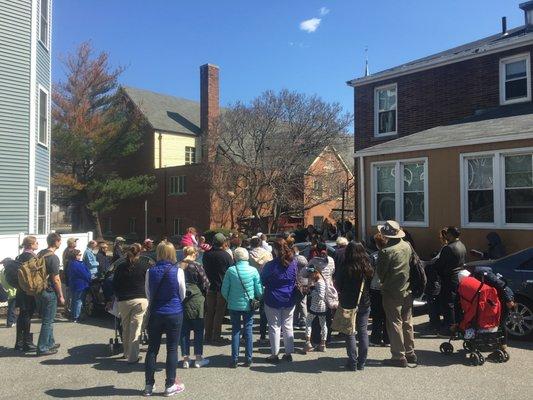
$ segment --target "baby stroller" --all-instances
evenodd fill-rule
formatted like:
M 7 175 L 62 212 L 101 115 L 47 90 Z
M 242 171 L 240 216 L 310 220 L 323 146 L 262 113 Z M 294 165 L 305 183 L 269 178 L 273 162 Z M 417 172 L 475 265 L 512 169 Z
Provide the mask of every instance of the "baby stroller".
M 467 276 L 462 278 L 460 282 L 458 292 L 464 316 L 458 327 L 457 336 L 453 335 L 448 342 L 440 344 L 440 352 L 446 355 L 454 353 L 454 348 L 451 342 L 455 337 L 463 340 L 463 347 L 469 354 L 470 364 L 474 366 L 483 365 L 486 359 L 481 352 L 492 352 L 488 357 L 498 363 L 506 362 L 511 358 L 506 349 L 506 340 L 505 333 L 500 325 L 501 311 L 501 305 L 496 289 L 472 277 Z

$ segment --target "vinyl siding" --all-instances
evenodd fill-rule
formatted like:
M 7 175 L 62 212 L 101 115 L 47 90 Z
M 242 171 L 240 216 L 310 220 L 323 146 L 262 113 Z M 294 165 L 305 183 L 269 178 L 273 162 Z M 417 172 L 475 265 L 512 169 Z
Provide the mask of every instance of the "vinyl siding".
M 50 173 L 50 147 L 51 117 L 50 113 L 51 107 L 51 95 L 52 93 L 50 85 L 50 52 L 38 39 L 37 46 L 36 75 L 36 98 L 34 99 L 36 110 L 36 128 L 34 137 L 36 142 L 35 187 L 35 226 L 37 229 L 38 223 L 38 194 L 37 187 L 45 187 L 49 189 Z M 39 85 L 45 88 L 48 93 L 48 147 L 41 145 L 38 140 L 39 130 Z M 49 221 L 50 206 L 49 202 L 50 197 L 48 194 L 46 207 L 47 217 L 47 221 Z M 37 15 L 40 15 L 40 1 L 37 0 Z M 48 48 L 51 48 L 51 32 L 49 32 Z M 51 25 L 51 12 L 49 12 L 49 28 Z M 49 11 L 51 9 L 53 1 L 49 0 Z M 40 16 L 37 23 L 40 24 Z M 40 32 L 40 25 L 37 31 Z
M 200 162 L 199 155 L 199 150 L 200 146 L 198 138 L 188 135 L 171 134 L 163 133 L 161 136 L 162 157 L 161 162 L 161 167 L 168 167 L 181 166 L 185 165 L 185 147 L 195 147 L 196 151 L 196 163 Z M 154 132 L 154 168 L 159 168 L 159 132 Z
M 26 231 L 28 227 L 29 181 L 29 163 L 30 67 L 31 37 L 31 0 L 0 0 L 0 157 L 0 234 Z

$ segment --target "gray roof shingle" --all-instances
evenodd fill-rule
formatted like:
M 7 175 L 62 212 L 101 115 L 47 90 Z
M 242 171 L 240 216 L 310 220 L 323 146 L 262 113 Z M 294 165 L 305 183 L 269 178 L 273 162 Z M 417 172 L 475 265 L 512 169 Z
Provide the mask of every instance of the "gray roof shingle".
M 143 114 L 154 129 L 169 132 L 179 133 L 196 136 L 201 133 L 200 124 L 200 103 L 195 101 L 163 94 L 157 93 L 150 91 L 126 86 L 122 86 L 122 89 Z
M 533 103 L 525 103 L 520 105 L 503 106 L 487 110 L 448 125 L 436 127 L 393 140 L 388 141 L 368 148 L 357 151 L 357 155 L 375 155 L 407 152 L 416 149 L 427 149 L 451 147 L 455 147 L 471 143 L 474 144 L 482 139 L 487 143 L 505 140 L 506 136 L 511 136 L 515 139 L 520 138 L 533 139 Z

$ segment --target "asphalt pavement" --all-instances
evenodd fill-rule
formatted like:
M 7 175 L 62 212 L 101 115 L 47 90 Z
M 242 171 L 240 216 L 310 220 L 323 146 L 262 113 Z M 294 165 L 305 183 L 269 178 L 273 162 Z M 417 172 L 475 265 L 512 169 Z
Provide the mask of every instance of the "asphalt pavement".
M 510 349 L 511 360 L 505 364 L 486 362 L 484 366 L 474 367 L 467 365 L 464 351 L 448 356 L 440 354 L 438 348 L 443 339 L 424 337 L 417 337 L 416 344 L 420 364 L 415 368 L 401 369 L 381 366 L 379 361 L 390 356 L 389 348 L 370 348 L 368 362 L 364 371 L 348 372 L 342 368 L 347 358 L 343 341 L 334 342 L 325 353 L 295 354 L 293 363 L 284 363 L 274 366 L 263 362 L 270 349 L 263 347 L 254 349 L 254 365 L 250 368 L 228 369 L 230 346 L 218 347 L 206 346 L 205 353 L 212 363 L 204 368 L 178 369 L 178 375 L 185 383 L 186 391 L 175 398 L 220 400 L 253 399 L 358 399 L 432 399 L 447 400 L 504 398 L 508 400 L 531 400 L 533 396 L 533 342 L 511 342 Z M 14 352 L 15 329 L 0 328 L 0 347 L 1 399 L 48 399 L 52 398 L 121 399 L 139 396 L 144 385 L 144 364 L 130 365 L 117 356 L 109 356 L 109 338 L 113 336 L 113 321 L 111 317 L 103 316 L 78 324 L 62 321 L 55 323 L 55 338 L 61 345 L 58 354 L 46 357 L 24 356 Z M 161 396 L 164 383 L 164 345 L 158 363 L 162 370 L 156 374 L 156 397 Z M 303 347 L 303 332 L 297 332 L 296 347 Z M 37 320 L 32 326 L 37 338 L 40 325 Z M 427 317 L 421 316 L 414 319 L 421 327 Z M 224 335 L 229 335 L 229 325 L 224 325 Z M 454 342 L 456 348 L 462 347 L 460 342 Z M 145 347 L 141 354 L 144 360 Z

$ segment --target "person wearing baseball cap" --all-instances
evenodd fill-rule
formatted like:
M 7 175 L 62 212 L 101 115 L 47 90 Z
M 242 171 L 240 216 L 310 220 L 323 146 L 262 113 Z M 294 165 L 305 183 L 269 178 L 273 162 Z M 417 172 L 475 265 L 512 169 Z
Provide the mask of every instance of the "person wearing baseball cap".
M 151 238 L 146 238 L 143 243 L 142 251 L 140 252 L 141 256 L 144 256 L 152 259 L 156 262 L 156 252 L 154 246 L 154 242 Z
M 410 262 L 412 251 L 411 245 L 403 240 L 405 233 L 396 221 L 390 220 L 384 224 L 378 226 L 378 231 L 387 241 L 386 246 L 379 251 L 376 270 L 382 284 L 383 306 L 386 316 L 387 329 L 390 341 L 392 358 L 383 361 L 383 365 L 406 368 L 409 363 L 416 363 L 417 359 L 414 349 L 414 333 L 412 319 L 413 300 L 409 286 Z

